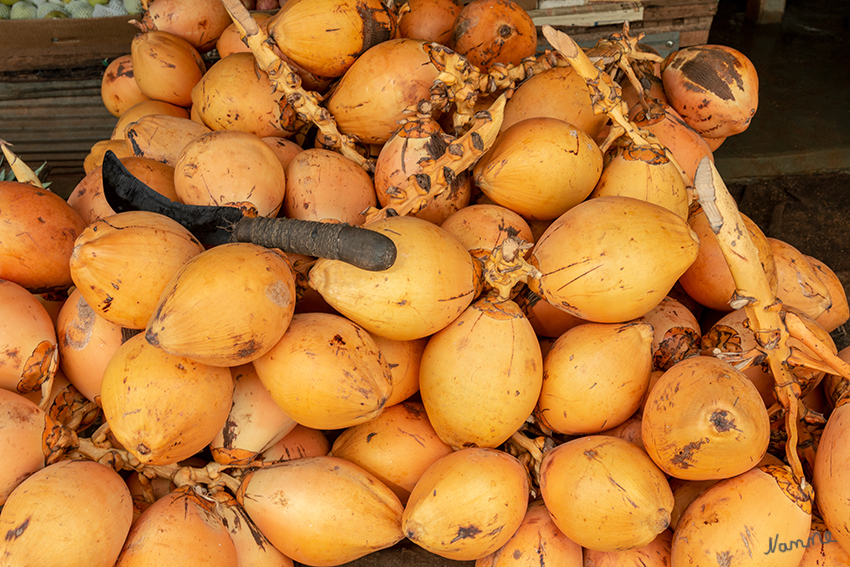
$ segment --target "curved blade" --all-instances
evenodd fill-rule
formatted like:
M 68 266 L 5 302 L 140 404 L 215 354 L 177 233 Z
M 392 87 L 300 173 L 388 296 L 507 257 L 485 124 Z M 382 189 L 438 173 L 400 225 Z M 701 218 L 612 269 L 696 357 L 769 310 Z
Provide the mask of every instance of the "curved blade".
M 188 205 L 173 201 L 149 187 L 130 173 L 119 158 L 109 149 L 104 156 L 102 167 L 103 190 L 106 200 L 116 213 L 137 210 L 152 212 L 164 215 L 178 222 L 194 234 L 199 241 L 208 246 L 213 246 L 235 241 L 232 232 L 233 226 L 244 217 L 242 211 L 233 207 L 227 207 Z
M 390 268 L 395 262 L 397 252 L 394 242 L 386 235 L 363 228 L 344 224 L 335 224 L 283 218 L 245 217 L 240 209 L 234 207 L 188 205 L 173 201 L 155 191 L 133 176 L 112 151 L 107 151 L 102 164 L 103 190 L 108 203 L 116 213 L 137 210 L 159 213 L 178 222 L 191 232 L 205 247 L 235 242 L 247 242 L 288 252 L 343 261 L 366 270 L 379 271 Z

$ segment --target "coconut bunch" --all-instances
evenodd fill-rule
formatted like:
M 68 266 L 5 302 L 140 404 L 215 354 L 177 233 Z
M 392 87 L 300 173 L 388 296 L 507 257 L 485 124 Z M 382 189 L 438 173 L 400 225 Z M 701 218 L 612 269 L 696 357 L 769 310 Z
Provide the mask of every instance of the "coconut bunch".
M 103 78 L 103 101 L 118 120 L 112 137 L 93 146 L 86 175 L 66 202 L 24 181 L 38 177 L 23 170 L 3 193 L 15 233 L 34 233 L 0 262 L 4 350 L 33 354 L 2 361 L 2 453 L 21 457 L 3 460 L 2 556 L 16 560 L 37 549 L 41 563 L 129 565 L 178 560 L 181 564 L 341 565 L 409 540 L 434 555 L 478 565 L 784 565 L 800 563 L 812 537 L 839 560 L 846 551 L 847 483 L 835 465 L 849 458 L 842 439 L 847 353 L 836 353 L 828 333 L 849 318 L 842 285 L 828 267 L 767 236 L 740 214 L 711 163 L 709 140 L 747 127 L 758 85 L 735 55 L 709 56 L 712 71 L 692 73 L 696 61 L 659 60 L 624 30 L 584 52 L 565 35 L 544 28 L 553 50 L 536 57 L 537 32 L 524 11 L 508 0 L 408 4 L 397 9 L 368 2 L 333 3 L 341 22 L 322 0 L 290 2 L 273 15 L 250 14 L 241 2 L 199 4 L 151 0 L 129 54 L 110 63 Z M 360 226 L 392 240 L 397 256 L 390 267 L 376 271 L 250 242 L 205 245 L 175 218 L 145 210 L 115 213 L 104 199 L 101 160 L 109 148 L 135 177 L 172 202 L 237 207 L 254 215 Z M 706 74 L 736 79 L 701 93 L 718 124 L 699 132 L 669 102 Z M 99 516 L 76 514 L 89 532 L 56 528 L 84 500 Z M 693 83 L 680 89 L 665 83 L 662 69 Z M 54 546 L 37 545 L 45 532 L 69 535 Z M 200 14 L 218 24 L 200 30 Z

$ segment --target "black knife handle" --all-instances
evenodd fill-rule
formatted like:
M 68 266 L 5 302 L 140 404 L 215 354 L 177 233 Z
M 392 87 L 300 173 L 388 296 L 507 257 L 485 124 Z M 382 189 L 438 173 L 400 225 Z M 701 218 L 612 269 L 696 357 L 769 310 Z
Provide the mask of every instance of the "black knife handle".
M 249 242 L 263 246 L 306 255 L 343 261 L 365 270 L 380 271 L 390 268 L 395 262 L 397 250 L 393 241 L 385 235 L 371 230 L 346 224 L 336 224 L 285 218 L 256 217 L 242 219 L 236 223 L 233 233 L 233 240 L 240 242 Z

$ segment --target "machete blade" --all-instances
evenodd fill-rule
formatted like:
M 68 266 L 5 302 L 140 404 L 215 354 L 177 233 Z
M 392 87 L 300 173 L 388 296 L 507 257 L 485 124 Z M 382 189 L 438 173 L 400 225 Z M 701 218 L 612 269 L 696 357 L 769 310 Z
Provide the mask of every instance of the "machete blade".
M 214 246 L 235 241 L 232 232 L 232 227 L 244 217 L 241 210 L 234 207 L 189 205 L 173 201 L 149 187 L 129 172 L 120 159 L 109 149 L 104 156 L 102 167 L 103 190 L 106 200 L 116 213 L 139 210 L 157 213 L 168 217 L 178 222 L 188 230 L 205 246 Z

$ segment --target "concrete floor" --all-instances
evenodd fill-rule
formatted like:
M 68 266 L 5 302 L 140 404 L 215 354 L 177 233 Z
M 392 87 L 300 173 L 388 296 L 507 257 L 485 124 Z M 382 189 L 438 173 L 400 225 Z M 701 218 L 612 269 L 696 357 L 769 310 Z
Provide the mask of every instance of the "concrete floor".
M 725 180 L 850 169 L 850 67 L 845 58 L 850 48 L 850 0 L 787 0 L 783 20 L 780 24 L 758 25 L 745 19 L 746 0 L 720 0 L 709 38 L 709 43 L 728 45 L 741 51 L 752 60 L 759 75 L 759 107 L 748 130 L 727 140 L 715 153 L 717 168 Z

